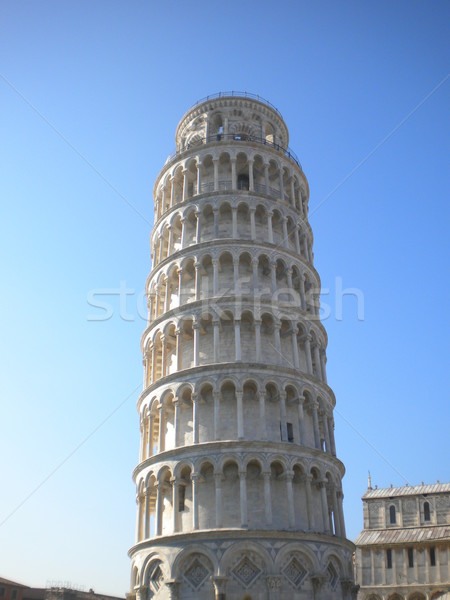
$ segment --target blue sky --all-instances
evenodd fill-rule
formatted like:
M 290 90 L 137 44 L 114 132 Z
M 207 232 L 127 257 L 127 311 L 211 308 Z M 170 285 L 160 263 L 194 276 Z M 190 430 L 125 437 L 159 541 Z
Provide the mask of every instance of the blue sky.
M 194 101 L 218 91 L 247 90 L 269 99 L 282 112 L 290 131 L 290 144 L 299 156 L 310 185 L 310 219 L 315 235 L 315 260 L 332 314 L 325 322 L 329 337 L 328 379 L 337 396 L 336 417 L 337 454 L 347 466 L 344 502 L 348 537 L 355 538 L 362 526 L 361 496 L 366 487 L 368 469 L 377 485 L 448 481 L 448 357 L 445 331 L 448 327 L 448 164 L 449 48 L 446 39 L 450 7 L 447 2 L 296 2 L 240 1 L 220 2 L 4 1 L 0 4 L 0 200 L 0 241 L 3 260 L 1 327 L 0 544 L 1 576 L 38 586 L 58 580 L 116 595 L 125 594 L 129 581 L 128 549 L 134 541 L 135 493 L 130 475 L 138 459 L 138 422 L 135 405 L 143 380 L 139 340 L 145 324 L 139 314 L 139 301 L 150 266 L 149 250 L 153 181 L 174 146 L 175 126 Z M 135 292 L 127 297 L 129 320 L 121 319 L 117 294 L 108 296 L 115 313 L 105 322 L 88 320 L 97 310 L 87 304 L 88 293 L 101 288 L 117 290 L 122 284 Z M 335 298 L 339 280 L 344 288 L 358 288 L 364 296 L 364 320 L 357 319 L 355 297 L 344 296 L 342 320 L 336 319 Z

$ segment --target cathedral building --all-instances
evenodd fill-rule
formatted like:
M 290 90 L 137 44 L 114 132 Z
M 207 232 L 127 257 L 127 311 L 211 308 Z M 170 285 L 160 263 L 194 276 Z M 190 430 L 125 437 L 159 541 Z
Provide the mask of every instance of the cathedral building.
M 372 489 L 369 478 L 369 486 L 362 498 L 364 510 L 364 528 L 356 541 L 356 578 L 361 587 L 357 600 L 433 600 L 442 599 L 450 600 L 450 577 L 449 562 L 450 540 L 450 484 L 439 484 Z
M 313 235 L 308 219 L 309 185 L 296 154 L 290 149 L 288 129 L 279 111 L 263 98 L 244 93 L 226 93 L 209 97 L 195 104 L 182 118 L 175 132 L 176 151 L 168 157 L 154 184 L 155 219 L 151 237 L 152 268 L 147 281 L 148 323 L 142 337 L 145 382 L 137 404 L 140 420 L 140 458 L 133 474 L 137 492 L 136 540 L 129 552 L 133 566 L 129 600 L 350 600 L 356 597 L 352 566 L 353 544 L 345 538 L 342 481 L 345 469 L 336 454 L 333 411 L 336 401 L 326 375 L 327 336 L 319 315 L 320 278 L 314 266 Z

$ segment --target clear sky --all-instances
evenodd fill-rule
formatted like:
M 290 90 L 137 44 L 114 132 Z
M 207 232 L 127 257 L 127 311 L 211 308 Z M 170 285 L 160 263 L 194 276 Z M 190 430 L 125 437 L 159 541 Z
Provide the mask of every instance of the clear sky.
M 328 380 L 336 395 L 336 436 L 338 456 L 345 462 L 344 501 L 348 536 L 354 540 L 362 526 L 362 502 L 369 468 L 375 485 L 449 481 L 448 322 L 449 55 L 448 34 L 450 3 L 418 1 L 338 2 L 271 1 L 43 1 L 3 0 L 0 4 L 0 238 L 2 261 L 0 456 L 0 576 L 38 587 L 57 580 L 121 596 L 129 588 L 129 550 L 135 535 L 135 492 L 130 475 L 138 460 L 138 421 L 135 405 L 142 383 L 141 333 L 145 327 L 140 300 L 150 267 L 149 236 L 153 218 L 152 193 L 154 179 L 174 145 L 174 132 L 179 119 L 196 100 L 218 91 L 247 90 L 269 99 L 281 111 L 290 130 L 290 145 L 298 153 L 310 185 L 310 219 L 315 235 L 315 260 L 332 314 L 324 321 L 329 335 Z M 121 312 L 117 292 L 104 297 L 114 309 L 111 318 L 101 322 L 88 319 L 103 312 L 86 302 L 92 290 L 117 290 L 122 285 L 133 291 Z M 341 320 L 334 306 L 339 283 L 345 288 L 358 288 L 364 297 L 363 319 L 358 320 L 355 297 L 344 296 Z

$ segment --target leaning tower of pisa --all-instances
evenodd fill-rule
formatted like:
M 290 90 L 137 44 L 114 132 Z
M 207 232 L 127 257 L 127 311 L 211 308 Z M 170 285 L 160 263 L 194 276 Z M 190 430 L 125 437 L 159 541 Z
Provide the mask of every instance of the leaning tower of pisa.
M 343 465 L 336 456 L 333 413 L 335 398 L 326 378 L 326 333 L 320 321 L 318 301 L 320 281 L 313 262 L 313 236 L 308 220 L 308 183 L 296 155 L 289 148 L 288 130 L 278 110 L 262 98 L 240 92 L 213 95 L 197 103 L 183 116 L 176 130 L 176 151 L 168 157 L 154 185 L 155 222 L 151 235 L 152 268 L 146 284 L 149 310 L 148 323 L 143 335 L 144 387 L 138 401 L 141 437 L 139 462 L 133 473 L 137 491 L 136 541 L 130 551 L 132 570 L 130 600 L 168 599 L 179 600 L 349 600 L 356 596 L 352 578 L 352 544 L 346 539 L 342 502 Z

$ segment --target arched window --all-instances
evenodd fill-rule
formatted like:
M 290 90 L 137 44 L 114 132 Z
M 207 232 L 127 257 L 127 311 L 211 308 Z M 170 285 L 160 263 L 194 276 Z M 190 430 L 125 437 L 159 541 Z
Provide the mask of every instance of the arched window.
M 432 547 L 429 549 L 430 565 L 431 566 L 436 566 L 436 558 L 435 549 L 436 548 Z
M 426 521 L 430 521 L 430 507 L 429 502 L 425 502 L 424 505 L 424 520 Z
M 395 524 L 396 522 L 396 511 L 395 506 L 391 505 L 389 509 L 390 519 L 390 524 Z
M 387 549 L 386 552 L 386 563 L 387 569 L 392 569 L 392 551 L 391 549 Z

